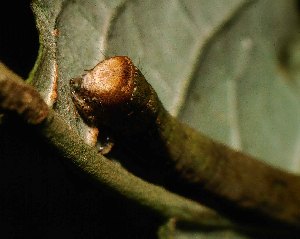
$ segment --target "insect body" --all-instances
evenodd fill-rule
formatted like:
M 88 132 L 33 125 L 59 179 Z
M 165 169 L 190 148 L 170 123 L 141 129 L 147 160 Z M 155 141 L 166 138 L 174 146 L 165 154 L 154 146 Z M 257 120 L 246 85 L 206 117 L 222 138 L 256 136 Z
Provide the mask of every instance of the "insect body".
M 155 112 L 156 106 L 152 104 L 151 98 L 153 93 L 157 96 L 150 85 L 146 87 L 141 82 L 140 78 L 144 78 L 140 71 L 136 68 L 128 57 L 119 56 L 101 62 L 83 76 L 76 78 L 70 80 L 71 92 L 72 98 L 78 111 L 88 124 L 95 126 L 105 125 L 118 131 L 133 131 L 138 130 L 136 122 L 143 120 L 143 125 L 145 125 L 144 119 L 149 121 L 148 117 Z M 149 110 L 151 107 L 153 112 L 145 112 L 145 109 Z M 144 113 L 140 114 L 141 110 Z

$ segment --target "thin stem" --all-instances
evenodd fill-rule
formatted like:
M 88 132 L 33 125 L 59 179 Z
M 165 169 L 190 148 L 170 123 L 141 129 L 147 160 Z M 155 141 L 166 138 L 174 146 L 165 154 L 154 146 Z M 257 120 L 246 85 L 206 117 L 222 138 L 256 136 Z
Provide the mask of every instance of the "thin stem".
M 300 228 L 300 176 L 279 170 L 245 154 L 241 153 L 211 139 L 180 122 L 166 111 L 157 96 L 155 92 L 129 58 L 124 56 L 118 56 L 100 62 L 96 67 L 82 76 L 70 81 L 73 100 L 79 112 L 86 121 L 103 129 L 108 128 L 112 131 L 116 139 L 116 144 L 135 152 L 140 162 L 135 162 L 143 166 L 145 172 L 151 170 L 161 179 L 160 183 L 174 190 L 181 188 L 185 189 L 185 194 L 222 212 L 241 221 L 254 224 L 265 223 L 286 225 Z

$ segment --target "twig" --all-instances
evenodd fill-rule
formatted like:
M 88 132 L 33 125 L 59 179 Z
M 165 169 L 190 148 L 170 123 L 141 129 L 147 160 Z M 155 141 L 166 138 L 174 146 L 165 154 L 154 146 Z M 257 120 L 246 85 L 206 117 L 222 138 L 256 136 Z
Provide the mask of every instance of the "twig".
M 300 177 L 283 171 L 270 166 L 245 154 L 238 152 L 199 133 L 172 117 L 163 107 L 152 87 L 148 84 L 141 72 L 136 68 L 128 57 L 120 56 L 105 60 L 84 75 L 70 81 L 73 100 L 79 112 L 88 123 L 103 128 L 109 128 L 113 133 L 117 143 L 135 151 L 136 155 L 140 155 L 146 172 L 151 168 L 154 172 L 158 171 L 162 184 L 174 188 L 183 186 L 188 189 L 191 197 L 231 216 L 237 216 L 239 220 L 250 222 L 255 225 L 262 223 L 281 223 L 280 226 L 289 225 L 300 228 Z

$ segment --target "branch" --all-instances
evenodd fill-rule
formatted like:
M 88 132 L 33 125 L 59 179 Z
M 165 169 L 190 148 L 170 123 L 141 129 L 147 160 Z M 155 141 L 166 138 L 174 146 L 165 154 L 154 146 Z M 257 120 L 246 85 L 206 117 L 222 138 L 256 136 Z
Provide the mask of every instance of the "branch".
M 230 216 L 235 216 L 238 220 L 256 225 L 262 223 L 278 223 L 279 227 L 288 225 L 300 229 L 300 177 L 283 171 L 270 166 L 245 154 L 236 151 L 203 135 L 177 120 L 165 110 L 152 87 L 148 84 L 141 72 L 136 68 L 128 57 L 118 56 L 103 61 L 84 75 L 70 81 L 72 97 L 79 112 L 88 123 L 101 128 L 109 128 L 116 139 L 116 143 L 130 149 L 140 156 L 139 160 L 145 171 L 153 170 L 161 179 L 160 183 L 175 190 L 183 187 L 187 189 L 190 197 L 208 205 Z
M 99 154 L 96 149 L 87 145 L 80 138 L 58 114 L 48 107 L 35 89 L 23 82 L 21 78 L 9 70 L 0 62 L 0 111 L 16 113 L 25 120 L 29 124 L 35 125 L 37 131 L 46 138 L 48 142 L 58 149 L 66 160 L 74 165 L 87 175 L 99 185 L 105 186 L 134 201 L 155 211 L 167 219 L 173 217 L 180 221 L 184 221 L 204 227 L 215 228 L 235 228 L 236 226 L 229 221 L 221 217 L 213 211 L 197 203 L 167 191 L 160 187 L 148 183 L 133 175 L 117 164 Z

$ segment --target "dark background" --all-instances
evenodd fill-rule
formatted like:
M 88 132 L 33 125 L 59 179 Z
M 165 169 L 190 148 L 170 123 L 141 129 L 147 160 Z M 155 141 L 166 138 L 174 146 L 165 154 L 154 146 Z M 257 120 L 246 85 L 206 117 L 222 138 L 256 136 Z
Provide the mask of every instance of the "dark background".
M 22 1 L 15 0 L 11 1 L 6 1 L 6 4 L 1 7 L 0 22 L 0 60 L 3 62 L 20 75 L 25 78 L 27 78 L 28 74 L 32 68 L 36 59 L 39 45 L 37 28 L 36 30 L 33 14 L 30 7 L 29 1 Z

